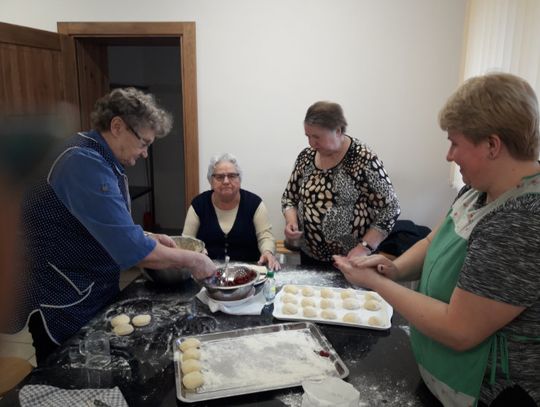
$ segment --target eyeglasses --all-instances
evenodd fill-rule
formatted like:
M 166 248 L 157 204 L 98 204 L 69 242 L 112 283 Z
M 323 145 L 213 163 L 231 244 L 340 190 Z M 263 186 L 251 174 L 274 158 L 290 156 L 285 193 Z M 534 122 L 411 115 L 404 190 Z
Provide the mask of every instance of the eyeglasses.
M 152 143 L 146 140 L 141 136 L 125 121 L 124 121 L 129 131 L 133 133 L 138 140 L 140 141 L 141 145 L 140 149 L 148 149 Z
M 226 173 L 224 174 L 212 174 L 212 177 L 216 180 L 220 182 L 223 182 L 227 177 L 229 180 L 230 181 L 234 181 L 238 179 L 239 177 L 239 173 Z

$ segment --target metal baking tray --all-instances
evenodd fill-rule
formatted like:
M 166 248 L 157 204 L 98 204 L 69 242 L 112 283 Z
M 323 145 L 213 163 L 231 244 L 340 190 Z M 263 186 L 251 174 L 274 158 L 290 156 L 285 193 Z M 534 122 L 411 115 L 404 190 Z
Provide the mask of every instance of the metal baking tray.
M 378 330 L 385 330 L 391 328 L 391 318 L 393 314 L 393 307 L 385 301 L 375 292 L 371 291 L 320 286 L 296 285 L 299 290 L 297 294 L 289 294 L 295 296 L 298 312 L 295 314 L 288 314 L 283 311 L 284 304 L 283 297 L 288 294 L 282 288 L 277 295 L 274 302 L 273 316 L 277 319 L 292 321 L 302 321 L 371 329 Z M 354 293 L 354 297 L 360 304 L 364 303 L 366 294 L 370 293 L 374 296 L 379 299 L 381 307 L 378 311 L 371 311 L 367 310 L 362 307 L 354 310 L 347 310 L 342 307 L 342 299 L 340 295 L 345 291 L 349 291 Z M 331 289 L 335 295 L 331 300 L 335 303 L 333 309 L 337 317 L 334 319 L 326 319 L 321 316 L 322 310 L 319 305 L 322 299 L 320 291 L 324 288 Z M 313 299 L 316 305 L 317 316 L 313 317 L 305 317 L 303 314 L 302 299 L 309 298 Z M 343 316 L 348 313 L 358 314 L 359 322 L 347 322 L 343 321 Z M 309 288 L 313 289 L 313 295 L 309 297 L 302 296 L 302 288 Z M 381 321 L 381 326 L 373 325 L 368 322 L 373 315 Z
M 202 372 L 205 379 L 203 386 L 195 390 L 187 390 L 182 383 L 181 356 L 179 345 L 186 337 L 176 339 L 173 344 L 177 399 L 189 403 L 298 386 L 305 380 L 320 380 L 329 376 L 344 378 L 348 376 L 349 370 L 316 325 L 305 322 L 295 322 L 193 336 L 201 342 L 201 356 Z

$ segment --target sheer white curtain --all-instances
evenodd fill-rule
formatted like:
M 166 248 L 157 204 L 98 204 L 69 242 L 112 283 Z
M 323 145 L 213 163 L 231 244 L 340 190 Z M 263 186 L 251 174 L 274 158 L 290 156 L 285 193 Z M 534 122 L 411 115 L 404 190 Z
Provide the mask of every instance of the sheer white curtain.
M 540 97 L 540 0 L 469 0 L 468 21 L 465 42 L 465 47 L 463 67 L 463 80 L 492 71 L 497 71 L 513 73 L 526 79 Z M 451 177 L 453 186 L 460 189 L 463 184 L 457 165 L 452 165 L 452 172 Z

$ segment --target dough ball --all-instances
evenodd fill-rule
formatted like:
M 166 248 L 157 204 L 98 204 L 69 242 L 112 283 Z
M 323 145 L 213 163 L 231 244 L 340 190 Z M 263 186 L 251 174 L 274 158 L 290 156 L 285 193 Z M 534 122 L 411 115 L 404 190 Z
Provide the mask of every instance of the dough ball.
M 195 389 L 203 385 L 204 383 L 204 378 L 201 372 L 199 371 L 193 371 L 189 373 L 188 373 L 183 376 L 182 382 L 186 389 L 191 390 Z
M 364 304 L 364 308 L 371 311 L 376 311 L 380 309 L 381 307 L 381 305 L 379 301 L 373 300 L 366 300 Z
M 337 315 L 335 311 L 330 309 L 324 309 L 321 313 L 321 317 L 325 319 L 332 319 L 332 320 L 337 318 Z
M 199 349 L 195 348 L 189 348 L 182 352 L 182 361 L 186 361 L 192 359 L 200 360 L 200 353 Z
M 376 326 L 383 326 L 383 324 L 380 318 L 376 316 L 373 316 L 369 317 L 368 321 L 367 321 L 369 325 Z
M 379 301 L 379 302 L 382 300 L 377 293 L 373 292 L 366 292 L 364 295 L 364 297 L 366 301 L 370 300 Z
M 118 324 L 120 325 L 116 325 L 113 330 L 116 335 L 123 336 L 131 334 L 134 330 L 134 327 L 130 324 Z
M 322 288 L 320 292 L 320 296 L 323 298 L 332 298 L 334 297 L 334 293 L 332 289 L 328 288 Z
M 194 348 L 199 348 L 201 344 L 201 343 L 198 339 L 194 338 L 188 338 L 182 342 L 181 343 L 179 347 L 182 352 L 186 351 L 187 349 Z
M 333 301 L 328 299 L 322 299 L 320 302 L 320 307 L 323 309 L 335 308 L 335 305 Z
M 130 322 L 130 317 L 126 314 L 120 314 L 111 319 L 111 321 L 110 321 L 112 326 L 115 327 L 119 325 L 125 324 L 129 324 Z
M 315 307 L 316 305 L 315 300 L 311 298 L 303 298 L 301 301 L 301 305 L 304 307 Z
M 302 290 L 302 295 L 306 297 L 310 297 L 314 295 L 315 293 L 314 289 L 311 287 L 304 287 Z
M 356 296 L 356 294 L 355 290 L 349 289 L 342 291 L 341 294 L 340 293 L 342 299 L 353 298 L 357 297 Z
M 308 306 L 303 308 L 303 316 L 306 317 L 313 318 L 317 316 L 317 309 L 313 307 Z
M 189 359 L 183 362 L 182 361 L 181 369 L 184 374 L 186 374 L 195 371 L 200 371 L 202 366 L 200 361 L 196 359 Z
M 342 304 L 343 308 L 350 310 L 352 310 L 359 309 L 361 306 L 359 301 L 353 298 L 348 298 L 344 299 Z
M 361 319 L 359 315 L 355 313 L 349 312 L 350 313 L 346 313 L 343 317 L 343 322 L 358 324 L 361 322 Z
M 284 291 L 287 293 L 293 294 L 297 294 L 299 290 L 297 286 L 293 285 L 287 285 L 284 287 Z
M 132 320 L 132 324 L 137 327 L 141 327 L 145 326 L 149 324 L 151 320 L 151 316 L 148 314 L 143 314 L 135 316 Z
M 283 306 L 282 310 L 283 314 L 294 315 L 298 312 L 298 307 L 295 305 L 290 303 L 287 303 Z
M 296 304 L 298 303 L 298 301 L 295 295 L 291 294 L 286 294 L 282 297 L 282 301 L 285 303 Z

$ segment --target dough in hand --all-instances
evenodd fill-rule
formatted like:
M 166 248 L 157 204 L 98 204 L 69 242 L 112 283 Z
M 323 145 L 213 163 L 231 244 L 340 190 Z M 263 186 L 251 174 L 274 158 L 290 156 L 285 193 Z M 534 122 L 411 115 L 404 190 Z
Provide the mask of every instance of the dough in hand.
M 186 374 L 195 371 L 200 371 L 202 366 L 200 361 L 196 359 L 189 359 L 183 362 L 182 361 L 181 369 L 184 374 Z
M 343 308 L 350 310 L 354 310 L 360 308 L 361 306 L 359 301 L 353 298 L 347 298 L 343 300 Z
M 322 299 L 320 302 L 320 307 L 323 309 L 334 308 L 335 306 L 333 301 L 328 299 Z
M 185 351 L 190 348 L 196 348 L 200 347 L 201 343 L 198 339 L 194 338 L 189 338 L 183 341 L 182 341 L 179 347 L 181 351 Z
M 353 298 L 357 297 L 355 291 L 351 289 L 348 289 L 343 291 L 342 290 L 341 295 L 340 293 L 342 299 Z
M 381 305 L 379 301 L 373 300 L 366 300 L 364 304 L 364 308 L 371 311 L 376 311 L 380 309 L 381 307 Z
M 203 385 L 204 383 L 204 378 L 201 372 L 199 371 L 192 371 L 192 372 L 185 374 L 182 380 L 182 382 L 184 385 L 186 389 L 191 390 L 195 389 Z
M 371 316 L 368 320 L 368 324 L 374 326 L 382 326 L 383 324 L 380 318 L 376 316 Z
M 110 321 L 113 328 L 119 325 L 125 324 L 129 324 L 130 322 L 130 317 L 126 314 L 120 314 L 111 319 L 111 321 Z
M 299 290 L 295 285 L 286 285 L 284 288 L 284 290 L 286 293 L 297 294 Z
M 302 295 L 306 297 L 310 297 L 314 295 L 315 293 L 314 289 L 311 287 L 304 287 L 302 290 Z
M 298 302 L 295 295 L 290 294 L 286 294 L 282 297 L 282 301 L 285 303 L 297 304 Z
M 200 351 L 196 348 L 189 348 L 182 352 L 182 361 L 186 361 L 190 359 L 194 359 L 199 360 L 200 358 Z
M 295 305 L 290 303 L 286 303 L 283 307 L 282 310 L 283 314 L 293 315 L 297 313 L 298 311 L 298 307 Z
M 134 328 L 131 324 L 127 323 L 125 324 L 120 324 L 115 326 L 113 330 L 116 335 L 123 336 L 131 334 L 134 330 Z
M 303 308 L 303 316 L 306 317 L 313 318 L 317 316 L 317 309 L 313 307 L 308 306 Z
M 311 298 L 303 298 L 301 302 L 301 305 L 304 307 L 315 307 L 316 305 L 315 301 Z
M 149 324 L 151 320 L 151 316 L 148 314 L 143 314 L 135 316 L 132 320 L 132 324 L 137 327 L 141 327 L 145 326 Z
M 328 288 L 322 288 L 320 292 L 320 296 L 323 298 L 332 298 L 334 297 L 334 293 L 332 289 Z
M 361 319 L 359 315 L 355 313 L 349 312 L 351 313 L 346 313 L 343 317 L 343 322 L 359 324 L 361 321 Z
M 326 309 L 321 312 L 321 317 L 325 319 L 336 319 L 337 317 L 337 316 L 336 312 L 330 309 Z

